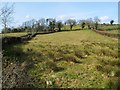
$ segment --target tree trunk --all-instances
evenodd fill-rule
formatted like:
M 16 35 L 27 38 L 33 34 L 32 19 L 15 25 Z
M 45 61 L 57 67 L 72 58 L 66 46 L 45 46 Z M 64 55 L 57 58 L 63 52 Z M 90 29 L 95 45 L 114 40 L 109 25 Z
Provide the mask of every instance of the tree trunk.
M 60 26 L 58 31 L 62 31 L 61 30 Z
M 70 25 L 70 30 L 72 30 L 73 25 Z

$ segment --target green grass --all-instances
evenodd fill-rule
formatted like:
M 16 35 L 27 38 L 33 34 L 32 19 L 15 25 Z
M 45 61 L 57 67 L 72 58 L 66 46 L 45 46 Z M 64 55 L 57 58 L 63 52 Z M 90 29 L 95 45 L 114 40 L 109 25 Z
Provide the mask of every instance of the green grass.
M 120 84 L 116 83 L 119 81 L 117 79 L 120 75 L 119 71 L 120 73 L 119 66 L 120 64 L 118 56 L 118 39 L 103 36 L 89 30 L 82 30 L 80 31 L 61 32 L 57 33 L 42 35 L 37 35 L 35 38 L 28 42 L 20 44 L 10 46 L 6 48 L 7 52 L 6 51 L 7 56 L 5 57 L 11 58 L 11 61 L 14 61 L 13 57 L 22 62 L 24 61 L 33 62 L 33 66 L 30 66 L 29 70 L 27 72 L 29 77 L 33 77 L 37 80 L 32 82 L 35 87 L 52 88 L 58 87 L 71 88 L 117 88 Z
M 73 30 L 78 29 L 82 29 L 81 25 L 74 25 L 72 29 Z M 70 30 L 70 26 L 68 25 L 64 26 L 63 25 L 62 30 Z M 87 29 L 88 27 L 86 25 L 84 29 Z
M 110 30 L 106 32 L 117 34 L 120 34 L 120 30 Z
M 26 32 L 20 32 L 16 33 L 10 33 L 4 34 L 0 34 L 0 36 L 5 37 L 18 37 L 23 36 L 27 34 Z
M 118 25 L 98 25 L 98 29 L 107 30 L 111 30 L 119 28 L 118 27 Z M 82 29 L 81 25 L 74 25 L 72 29 L 74 30 L 77 29 Z M 70 26 L 68 25 L 64 26 L 63 25 L 62 30 L 70 30 Z M 88 26 L 86 24 L 84 29 L 88 29 Z
M 109 29 L 107 30 L 112 29 L 118 28 L 118 25 L 99 25 L 99 28 L 104 30 L 105 29 Z

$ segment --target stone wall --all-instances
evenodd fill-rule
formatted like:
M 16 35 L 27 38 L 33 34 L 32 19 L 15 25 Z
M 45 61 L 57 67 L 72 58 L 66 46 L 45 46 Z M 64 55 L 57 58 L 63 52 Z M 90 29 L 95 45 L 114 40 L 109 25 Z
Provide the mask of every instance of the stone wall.
M 120 38 L 120 34 L 116 34 L 105 32 L 105 31 L 93 30 L 93 31 L 102 35 L 108 36 L 109 37 Z
M 29 34 L 19 37 L 3 37 L 2 40 L 2 47 L 3 49 L 8 45 L 22 42 L 30 40 L 34 37 L 39 34 L 46 34 L 55 33 L 53 32 L 45 32 L 41 33 Z

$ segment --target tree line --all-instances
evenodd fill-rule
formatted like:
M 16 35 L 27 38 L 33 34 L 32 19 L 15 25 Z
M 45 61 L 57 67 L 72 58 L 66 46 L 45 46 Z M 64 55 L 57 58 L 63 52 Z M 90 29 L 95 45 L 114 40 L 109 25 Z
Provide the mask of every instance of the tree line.
M 7 5 L 9 4 L 4 4 L 6 5 L 2 7 L 0 11 L 0 18 L 2 22 L 2 24 L 4 28 L 2 29 L 2 33 L 18 32 L 27 32 L 32 34 L 35 33 L 42 32 L 51 31 L 49 32 L 61 31 L 64 25 L 65 26 L 69 26 L 69 29 L 72 30 L 75 25 L 78 25 L 82 28 L 80 29 L 84 29 L 86 25 L 88 29 L 96 29 L 97 31 L 98 27 L 99 23 L 100 23 L 100 19 L 98 17 L 90 18 L 82 20 L 69 19 L 65 21 L 64 22 L 60 20 L 58 21 L 54 18 L 46 18 L 48 19 L 42 18 L 38 20 L 32 19 L 28 21 L 22 22 L 24 23 L 20 26 L 16 28 L 12 27 L 14 28 L 8 28 L 10 23 L 11 23 L 12 19 L 11 20 L 12 16 L 12 15 L 14 11 L 13 4 L 10 6 Z M 111 26 L 114 22 L 114 20 L 111 20 L 110 22 Z
M 6 31 L 6 33 L 8 32 L 22 32 L 35 33 L 43 31 L 45 32 L 46 31 L 50 31 L 52 32 L 57 31 L 61 31 L 64 25 L 65 26 L 69 26 L 69 29 L 72 30 L 75 25 L 81 25 L 79 26 L 83 28 L 80 29 L 84 29 L 86 25 L 88 28 L 89 29 L 97 29 L 98 27 L 98 23 L 99 25 L 100 19 L 97 17 L 95 17 L 93 21 L 92 18 L 91 18 L 84 20 L 78 20 L 78 21 L 74 19 L 69 19 L 64 22 L 60 20 L 59 21 L 55 21 L 57 20 L 53 18 L 46 18 L 48 19 L 42 18 L 38 20 L 33 19 L 28 21 L 23 22 L 23 24 L 17 28 L 5 28 L 4 27 L 3 31 L 1 32 L 5 33 L 5 32 Z M 4 30 L 5 29 L 7 30 L 5 30 Z

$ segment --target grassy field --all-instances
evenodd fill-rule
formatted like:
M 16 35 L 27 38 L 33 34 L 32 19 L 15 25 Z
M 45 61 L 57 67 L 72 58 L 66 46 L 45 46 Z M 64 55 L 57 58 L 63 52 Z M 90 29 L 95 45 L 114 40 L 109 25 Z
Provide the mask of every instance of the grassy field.
M 99 28 L 104 30 L 105 28 L 105 30 L 107 29 L 110 30 L 108 29 L 113 29 L 118 28 L 118 25 L 99 25 Z
M 73 30 L 78 29 L 82 29 L 81 25 L 74 25 L 72 29 Z M 70 26 L 68 25 L 66 25 L 62 27 L 62 30 L 70 30 Z M 84 29 L 88 29 L 87 25 L 86 24 Z
M 120 30 L 110 30 L 106 32 L 117 34 L 120 34 Z
M 14 60 L 18 61 L 22 63 L 27 60 L 27 64 L 29 63 L 33 63 L 29 68 L 27 71 L 28 77 L 31 77 L 35 79 L 32 83 L 35 87 L 52 88 L 58 87 L 59 88 L 63 87 L 66 88 L 118 88 L 120 85 L 119 79 L 120 75 L 120 71 L 119 68 L 120 64 L 118 56 L 118 39 L 108 37 L 97 34 L 96 33 L 89 30 L 82 30 L 80 31 L 76 31 L 62 32 L 50 34 L 42 35 L 38 35 L 33 39 L 31 41 L 25 42 L 21 44 L 12 45 L 8 47 L 6 47 L 6 58 L 9 58 L 9 61 L 13 62 Z
M 118 25 L 98 25 L 98 28 L 104 30 L 108 30 L 111 29 L 109 30 L 113 29 L 118 28 Z M 77 29 L 82 29 L 81 25 L 75 25 L 75 27 L 74 25 L 72 29 L 74 30 Z M 62 30 L 70 30 L 70 26 L 69 25 L 65 25 L 67 26 L 62 27 Z M 84 29 L 88 29 L 88 26 L 86 24 Z
M 0 36 L 5 37 L 19 37 L 23 36 L 27 34 L 26 32 L 20 32 L 16 33 L 10 33 L 4 34 L 0 34 Z

